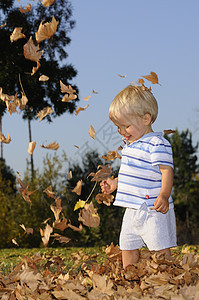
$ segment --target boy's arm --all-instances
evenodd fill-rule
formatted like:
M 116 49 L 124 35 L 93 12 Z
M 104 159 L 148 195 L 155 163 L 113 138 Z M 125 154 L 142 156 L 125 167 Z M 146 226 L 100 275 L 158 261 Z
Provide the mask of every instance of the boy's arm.
M 167 165 L 159 165 L 160 170 L 162 175 L 161 186 L 161 190 L 159 195 L 155 201 L 154 204 L 154 209 L 159 212 L 166 213 L 169 209 L 169 202 L 168 200 L 170 196 L 173 184 L 173 168 Z

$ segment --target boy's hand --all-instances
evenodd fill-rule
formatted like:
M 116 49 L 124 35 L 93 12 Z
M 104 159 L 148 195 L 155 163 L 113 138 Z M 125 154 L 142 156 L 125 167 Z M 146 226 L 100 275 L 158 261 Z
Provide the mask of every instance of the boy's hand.
M 108 178 L 105 180 L 101 181 L 100 185 L 102 190 L 102 193 L 106 194 L 110 194 L 111 193 L 117 189 L 118 180 L 117 178 L 111 179 L 112 178 Z
M 154 209 L 158 212 L 167 213 L 169 209 L 169 203 L 168 198 L 161 195 L 159 195 L 156 199 L 154 203 L 154 205 L 152 209 Z

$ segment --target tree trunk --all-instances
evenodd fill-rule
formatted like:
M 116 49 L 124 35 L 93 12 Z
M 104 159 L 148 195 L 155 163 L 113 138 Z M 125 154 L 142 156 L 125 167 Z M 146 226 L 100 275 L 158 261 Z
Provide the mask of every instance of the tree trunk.
M 30 159 L 32 160 L 30 161 L 31 167 L 31 180 L 33 183 L 34 175 L 34 165 L 33 158 L 33 154 L 32 154 Z M 31 121 L 29 117 L 28 119 L 28 123 L 29 137 L 29 142 L 32 142 L 31 126 Z
M 2 116 L 0 116 L 0 131 L 2 134 Z M 1 159 L 3 159 L 3 144 L 1 141 Z

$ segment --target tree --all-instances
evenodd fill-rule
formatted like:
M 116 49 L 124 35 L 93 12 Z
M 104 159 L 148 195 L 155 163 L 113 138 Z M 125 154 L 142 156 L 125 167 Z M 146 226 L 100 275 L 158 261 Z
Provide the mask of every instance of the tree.
M 199 203 L 198 197 L 199 187 L 198 169 L 197 158 L 197 154 L 198 144 L 195 146 L 193 146 L 192 135 L 188 129 L 179 133 L 179 130 L 169 138 L 173 151 L 174 163 L 174 184 L 172 196 L 174 200 L 176 215 L 177 219 L 178 239 L 179 244 L 188 243 L 197 243 L 199 231 L 198 232 L 199 218 L 199 213 L 197 208 Z
M 30 122 L 37 117 L 38 112 L 47 106 L 51 106 L 53 110 L 53 114 L 47 116 L 46 119 L 50 122 L 54 118 L 61 115 L 66 112 L 72 113 L 76 108 L 76 104 L 78 98 L 69 102 L 62 102 L 61 99 L 63 96 L 60 89 L 60 80 L 66 85 L 71 84 L 71 80 L 76 76 L 77 72 L 73 66 L 66 61 L 67 57 L 66 47 L 70 42 L 69 34 L 75 23 L 72 19 L 72 9 L 70 3 L 66 0 L 57 0 L 49 8 L 45 8 L 39 1 L 32 11 L 22 15 L 18 8 L 10 8 L 12 1 L 8 3 L 7 10 L 5 1 L 0 1 L 0 7 L 3 11 L 1 21 L 6 22 L 7 26 L 0 28 L 0 38 L 3 42 L 0 47 L 1 54 L 0 67 L 0 87 L 3 87 L 4 92 L 13 95 L 16 91 L 19 96 L 21 92 L 25 92 L 28 99 L 28 104 L 23 112 L 23 118 L 28 120 L 29 130 L 29 141 L 32 141 L 31 132 L 31 127 Z M 41 66 L 37 72 L 32 76 L 32 68 L 36 66 L 36 63 L 26 59 L 23 54 L 23 47 L 31 35 L 35 41 L 35 33 L 38 29 L 39 25 L 41 21 L 50 22 L 53 15 L 59 22 L 57 32 L 48 40 L 43 41 L 39 44 L 40 49 L 44 51 L 40 60 Z M 10 41 L 10 36 L 15 27 L 22 27 L 25 35 L 27 39 L 20 39 L 12 43 Z M 39 77 L 43 74 L 51 78 L 46 82 L 40 82 Z M 0 117 L 5 111 L 5 102 L 0 108 Z M 32 162 L 32 174 L 34 170 L 33 161 L 33 156 L 31 156 Z M 72 86 L 78 94 L 77 86 Z

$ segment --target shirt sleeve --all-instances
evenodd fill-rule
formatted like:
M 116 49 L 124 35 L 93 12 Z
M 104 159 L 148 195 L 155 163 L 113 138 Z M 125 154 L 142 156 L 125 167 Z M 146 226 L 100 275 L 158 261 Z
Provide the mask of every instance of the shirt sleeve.
M 167 165 L 172 167 L 173 169 L 173 158 L 172 149 L 170 143 L 164 138 L 160 139 L 159 139 L 154 142 L 151 148 L 151 162 L 153 166 L 162 164 L 163 165 Z

